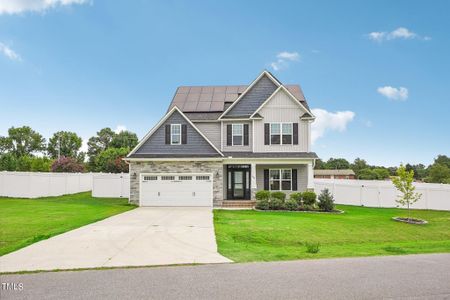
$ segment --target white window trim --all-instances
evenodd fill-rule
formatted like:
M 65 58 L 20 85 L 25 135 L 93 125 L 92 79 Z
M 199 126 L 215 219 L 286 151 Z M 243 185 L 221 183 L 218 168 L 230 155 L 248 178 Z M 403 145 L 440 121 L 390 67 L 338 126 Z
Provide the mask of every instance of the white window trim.
M 272 168 L 274 169 L 269 169 L 269 191 L 293 191 L 292 188 L 293 179 L 292 176 L 292 169 L 288 168 Z M 291 175 L 290 178 L 290 189 L 288 190 L 283 190 L 282 187 L 282 180 L 283 182 L 282 175 L 282 171 L 284 170 L 289 170 Z M 280 179 L 279 179 L 275 181 L 279 181 L 279 189 L 277 190 L 272 190 L 271 187 L 271 179 L 270 175 L 271 171 L 278 171 Z M 287 179 L 284 179 L 284 181 L 287 181 Z
M 171 124 L 171 128 L 170 137 L 171 145 L 181 145 L 182 143 L 182 128 L 181 124 Z M 175 135 L 179 135 L 179 143 L 174 143 L 173 140 L 173 136 Z M 173 128 L 175 127 L 179 127 L 179 134 L 174 134 L 173 132 Z
M 244 144 L 244 124 L 240 123 L 233 123 L 232 126 L 232 146 L 243 146 Z M 234 136 L 240 136 L 242 137 L 241 142 L 241 144 L 234 144 Z M 239 135 L 234 133 L 234 126 L 240 126 L 241 128 L 241 134 Z
M 293 122 L 270 122 L 269 125 L 269 145 L 272 145 L 272 138 L 271 139 L 272 133 L 272 124 L 279 124 L 280 126 L 280 144 L 273 144 L 274 145 L 293 145 L 293 134 L 294 129 Z M 283 144 L 283 124 L 290 124 L 291 126 L 291 143 Z

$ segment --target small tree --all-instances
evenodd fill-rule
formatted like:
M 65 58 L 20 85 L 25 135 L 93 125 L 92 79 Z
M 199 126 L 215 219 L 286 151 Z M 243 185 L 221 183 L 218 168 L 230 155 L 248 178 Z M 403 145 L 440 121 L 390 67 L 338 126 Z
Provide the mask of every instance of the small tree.
M 321 210 L 326 211 L 333 211 L 334 209 L 334 198 L 327 188 L 325 188 L 325 189 L 321 191 L 321 193 L 318 197 L 318 206 Z
M 408 219 L 410 219 L 410 207 L 421 198 L 422 194 L 415 192 L 415 186 L 413 186 L 414 172 L 413 170 L 407 171 L 405 167 L 401 164 L 397 171 L 397 176 L 392 176 L 392 181 L 394 185 L 402 194 L 398 196 L 397 202 L 403 206 L 407 206 L 408 212 Z
M 85 168 L 83 164 L 78 162 L 76 159 L 69 157 L 60 157 L 60 158 L 54 161 L 51 167 L 51 171 L 54 172 L 66 172 L 71 173 L 84 172 Z

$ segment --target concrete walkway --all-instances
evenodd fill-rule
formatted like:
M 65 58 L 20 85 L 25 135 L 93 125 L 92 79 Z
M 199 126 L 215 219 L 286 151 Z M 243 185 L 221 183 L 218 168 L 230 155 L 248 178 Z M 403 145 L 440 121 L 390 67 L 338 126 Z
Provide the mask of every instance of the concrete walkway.
M 450 299 L 450 254 L 430 254 L 402 256 L 328 259 L 282 262 L 208 265 L 104 270 L 95 270 L 72 272 L 57 272 L 1 276 L 2 282 L 23 284 L 22 290 L 3 290 L 2 299 L 165 299 L 319 299 Z
M 158 265 L 198 263 L 223 263 L 231 261 L 218 253 L 214 233 L 212 209 L 208 208 L 138 208 L 109 218 L 36 243 L 12 253 L 0 257 L 0 272 L 86 268 L 102 267 Z

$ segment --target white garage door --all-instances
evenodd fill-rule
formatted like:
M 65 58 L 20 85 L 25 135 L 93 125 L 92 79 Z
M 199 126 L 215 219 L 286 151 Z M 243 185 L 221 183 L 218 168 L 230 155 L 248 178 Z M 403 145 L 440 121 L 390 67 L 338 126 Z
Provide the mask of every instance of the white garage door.
M 212 206 L 213 191 L 212 188 L 212 174 L 207 174 L 188 173 L 184 174 L 141 174 L 140 183 L 140 206 Z

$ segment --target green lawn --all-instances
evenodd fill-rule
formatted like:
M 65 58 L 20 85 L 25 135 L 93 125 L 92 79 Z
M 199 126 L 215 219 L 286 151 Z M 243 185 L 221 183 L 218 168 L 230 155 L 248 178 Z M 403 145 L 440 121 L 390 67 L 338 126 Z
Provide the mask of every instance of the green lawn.
M 93 198 L 89 192 L 70 195 L 32 199 L 0 198 L 0 256 L 31 244 L 38 241 L 82 226 L 133 209 L 135 206 L 127 204 L 127 199 L 119 198 Z
M 217 243 L 221 254 L 237 262 L 286 260 L 315 258 L 361 256 L 403 254 L 444 252 L 450 252 L 450 212 L 438 211 L 424 211 L 416 210 L 412 212 L 412 217 L 424 219 L 430 222 L 426 225 L 413 225 L 392 221 L 391 216 L 406 216 L 406 210 L 391 208 L 369 208 L 338 205 L 338 209 L 345 210 L 345 214 L 329 214 L 282 212 L 267 212 L 228 210 L 214 210 L 214 219 Z M 320 250 L 317 254 L 307 253 L 305 243 L 320 243 Z

